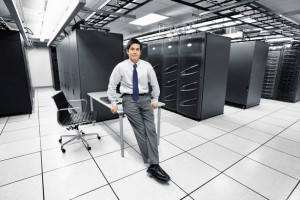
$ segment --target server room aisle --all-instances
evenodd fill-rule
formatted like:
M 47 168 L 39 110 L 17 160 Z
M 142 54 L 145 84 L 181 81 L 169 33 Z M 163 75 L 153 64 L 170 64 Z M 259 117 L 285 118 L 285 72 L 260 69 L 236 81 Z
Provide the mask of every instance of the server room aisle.
M 225 106 L 225 114 L 199 122 L 194 121 L 168 111 L 163 110 L 160 146 L 159 145 L 161 165 L 170 175 L 172 180 L 168 183 L 160 183 L 146 173 L 147 166 L 143 164 L 133 133 L 126 119 L 124 124 L 126 145 L 125 158 L 121 157 L 118 131 L 118 121 L 114 120 L 107 121 L 83 127 L 86 132 L 97 132 L 103 137 L 100 141 L 94 138 L 89 139 L 92 150 L 87 152 L 82 143 L 77 141 L 66 147 L 66 154 L 61 153 L 58 141 L 60 135 L 67 133 L 66 129 L 58 125 L 56 119 L 56 107 L 50 97 L 57 92 L 49 88 L 35 90 L 35 104 L 33 114 L 0 118 L 0 200 L 18 199 L 23 200 L 65 200 L 69 199 L 84 200 L 94 200 L 98 199 L 113 200 L 119 199 L 124 200 L 177 200 L 181 199 L 188 200 L 196 199 L 211 200 L 259 200 L 263 199 L 294 200 L 300 200 L 300 102 L 294 104 L 262 99 L 260 105 L 246 110 Z

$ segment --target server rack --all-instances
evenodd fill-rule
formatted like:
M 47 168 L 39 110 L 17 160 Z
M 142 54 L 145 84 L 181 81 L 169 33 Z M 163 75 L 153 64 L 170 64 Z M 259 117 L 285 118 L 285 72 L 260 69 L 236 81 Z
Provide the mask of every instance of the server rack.
M 55 47 L 51 47 L 50 50 L 50 59 L 52 67 L 52 74 L 53 82 L 53 86 L 56 91 L 60 90 L 60 88 L 59 73 L 57 59 L 57 54 L 56 49 Z
M 24 50 L 23 42 L 18 31 L 10 31 L 0 30 L 0 58 L 1 62 L 0 73 L 0 89 L 1 93 L 0 104 L 0 116 L 7 116 L 21 114 L 32 114 L 33 95 L 33 91 L 31 86 L 31 82 L 27 65 L 26 53 L 25 55 Z
M 250 41 L 252 42 L 237 43 L 233 43 L 231 46 L 229 67 L 228 76 L 226 95 L 226 103 L 232 105 L 239 106 L 237 107 L 247 108 L 258 105 L 260 101 L 263 81 L 268 52 L 268 45 L 262 42 L 256 41 Z
M 178 68 L 179 46 L 179 38 L 173 38 L 171 39 L 165 39 L 163 42 L 163 58 L 162 77 L 161 98 L 162 100 L 165 104 L 165 108 L 173 111 L 177 111 L 177 84 L 178 86 L 177 79 Z
M 148 45 L 148 61 L 152 66 L 156 74 L 159 85 L 161 90 L 159 100 L 162 101 L 162 76 L 163 58 L 163 40 L 159 40 L 151 42 L 150 42 L 146 45 Z
M 202 33 L 194 36 L 184 36 L 180 38 L 180 52 L 179 61 L 178 84 L 177 96 L 178 100 L 177 109 L 179 113 L 194 119 L 201 120 L 218 115 L 223 113 L 225 100 L 227 76 L 229 60 L 230 44 L 230 38 L 223 37 L 208 33 Z
M 281 62 L 281 53 L 282 47 L 270 47 L 269 50 L 268 54 L 267 63 L 265 71 L 263 85 L 261 97 L 263 98 L 272 99 L 276 98 L 276 84 L 278 81 L 279 74 Z
M 300 72 L 300 48 L 298 47 L 286 47 L 283 49 L 282 56 L 282 61 L 280 74 L 280 78 L 278 84 L 276 99 L 278 100 L 290 102 L 295 102 L 300 100 L 300 86 L 299 88 L 300 82 L 299 74 Z
M 68 100 L 73 99 L 86 99 L 88 102 L 87 108 L 90 109 L 89 98 L 87 93 L 107 90 L 110 75 L 114 67 L 123 60 L 123 37 L 121 34 L 109 33 L 103 33 L 98 31 L 84 30 L 76 30 L 63 40 L 57 47 L 59 74 L 60 76 L 61 88 L 64 92 Z M 98 103 L 94 103 L 94 109 L 100 112 L 97 118 L 97 121 L 101 121 L 109 119 L 116 118 L 107 108 Z M 84 105 L 73 103 L 72 106 L 81 107 Z

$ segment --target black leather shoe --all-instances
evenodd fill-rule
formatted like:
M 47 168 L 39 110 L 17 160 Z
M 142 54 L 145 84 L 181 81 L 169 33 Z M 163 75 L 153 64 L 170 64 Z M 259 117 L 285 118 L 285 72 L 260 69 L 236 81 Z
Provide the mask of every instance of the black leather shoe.
M 168 174 L 158 165 L 150 165 L 150 166 L 147 171 L 148 173 L 152 175 L 156 178 L 162 181 L 167 182 L 171 179 L 170 178 Z

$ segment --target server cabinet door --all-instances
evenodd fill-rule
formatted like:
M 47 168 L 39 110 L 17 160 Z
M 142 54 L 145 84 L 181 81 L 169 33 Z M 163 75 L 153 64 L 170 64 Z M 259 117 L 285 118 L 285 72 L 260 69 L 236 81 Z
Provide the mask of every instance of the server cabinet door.
M 191 118 L 200 119 L 199 117 L 201 112 L 202 94 L 203 80 L 202 73 L 203 75 L 204 62 L 205 34 L 194 36 L 185 36 L 181 38 L 180 43 L 179 71 L 178 76 L 178 101 L 177 108 L 178 112 Z
M 177 75 L 178 61 L 178 57 L 176 56 L 164 56 L 163 78 L 162 85 L 162 90 L 161 97 L 162 95 L 162 100 L 166 105 L 164 106 L 168 109 L 175 111 L 177 110 Z
M 198 112 L 199 103 L 201 103 L 201 99 L 198 98 L 201 88 L 198 87 L 202 85 L 203 78 L 198 74 L 200 74 L 201 60 L 200 56 L 187 56 L 189 55 L 183 56 L 181 55 L 180 59 L 179 60 L 179 73 L 178 82 L 179 80 L 178 89 L 178 112 L 193 118 L 197 118 Z

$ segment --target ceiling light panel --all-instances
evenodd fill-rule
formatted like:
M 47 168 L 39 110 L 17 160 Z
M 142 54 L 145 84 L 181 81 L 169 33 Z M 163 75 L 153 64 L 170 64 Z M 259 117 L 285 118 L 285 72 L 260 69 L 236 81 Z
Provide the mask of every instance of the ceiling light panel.
M 131 21 L 130 24 L 138 25 L 143 26 L 144 26 L 167 19 L 169 17 L 153 13 L 151 13 L 149 14 L 144 16 L 138 19 Z

